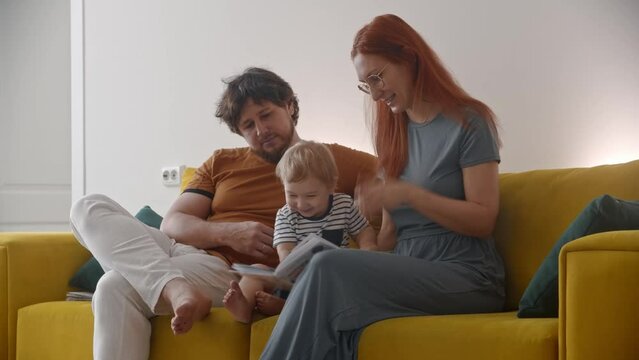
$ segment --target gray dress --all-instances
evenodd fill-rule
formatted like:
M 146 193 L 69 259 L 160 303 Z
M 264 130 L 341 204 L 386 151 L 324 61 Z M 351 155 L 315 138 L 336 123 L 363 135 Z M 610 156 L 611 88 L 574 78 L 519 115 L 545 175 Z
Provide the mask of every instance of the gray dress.
M 502 263 L 491 238 L 483 239 L 461 235 L 444 228 L 410 208 L 406 207 L 393 210 L 391 215 L 397 229 L 397 244 L 392 254 L 355 250 L 326 251 L 315 255 L 294 287 L 260 359 L 356 359 L 359 336 L 363 328 L 377 321 L 390 318 L 421 315 L 493 312 L 502 310 L 504 298 L 504 273 Z M 421 125 L 410 122 L 408 128 L 409 160 L 400 178 L 450 198 L 464 199 L 462 168 L 492 161 L 499 161 L 499 152 L 492 135 L 484 120 L 471 117 L 465 126 L 440 114 L 431 123 Z

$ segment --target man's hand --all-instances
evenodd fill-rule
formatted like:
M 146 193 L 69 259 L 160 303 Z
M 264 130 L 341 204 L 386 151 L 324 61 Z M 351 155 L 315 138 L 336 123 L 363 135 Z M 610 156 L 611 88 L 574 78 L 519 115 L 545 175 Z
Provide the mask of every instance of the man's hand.
M 258 258 L 267 258 L 273 255 L 275 251 L 272 246 L 273 236 L 273 228 L 269 227 L 258 222 L 248 221 L 243 222 L 233 223 L 228 224 L 229 228 L 228 237 L 225 241 L 226 245 L 238 252 Z
M 211 213 L 211 198 L 195 193 L 183 193 L 174 203 L 163 220 L 161 230 L 178 242 L 202 249 L 212 249 L 222 246 L 227 246 L 245 255 L 266 259 L 273 255 L 275 251 L 272 247 L 273 229 L 260 223 L 251 221 L 241 222 L 213 222 L 207 221 Z

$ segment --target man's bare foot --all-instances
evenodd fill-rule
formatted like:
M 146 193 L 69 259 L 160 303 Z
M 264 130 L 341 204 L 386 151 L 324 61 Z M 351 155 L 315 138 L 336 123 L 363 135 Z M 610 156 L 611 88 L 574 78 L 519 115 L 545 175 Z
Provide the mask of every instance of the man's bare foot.
M 175 335 L 183 334 L 189 331 L 192 327 L 194 322 L 202 319 L 210 313 L 212 303 L 210 299 L 193 286 L 181 278 L 176 278 L 169 281 L 165 286 L 162 292 L 162 296 L 171 306 L 173 310 L 174 316 L 171 321 L 171 326 L 172 330 Z
M 252 315 L 253 309 L 242 292 L 237 281 L 231 281 L 229 290 L 228 290 L 223 299 L 224 305 L 234 317 L 238 321 L 244 323 L 249 323 L 252 319 Z
M 285 304 L 285 300 L 277 296 L 268 293 L 263 291 L 256 291 L 256 306 L 259 311 L 263 314 L 270 316 L 280 314 Z

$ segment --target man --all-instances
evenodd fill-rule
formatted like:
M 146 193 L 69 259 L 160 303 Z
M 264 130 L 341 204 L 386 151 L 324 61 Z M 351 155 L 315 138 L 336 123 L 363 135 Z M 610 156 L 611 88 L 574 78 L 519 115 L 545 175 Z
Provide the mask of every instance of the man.
M 299 115 L 298 101 L 289 84 L 277 75 L 265 69 L 251 68 L 229 81 L 215 114 L 248 143 L 246 148 L 217 150 L 196 172 L 191 182 L 167 212 L 160 230 L 145 226 L 114 201 L 103 195 L 88 195 L 74 204 L 71 210 L 71 227 L 79 242 L 91 251 L 107 273 L 99 281 L 93 300 L 94 326 L 94 358 L 148 359 L 151 332 L 150 317 L 172 313 L 171 328 L 176 335 L 189 331 L 194 322 L 208 316 L 211 306 L 222 306 L 222 300 L 231 280 L 238 280 L 238 276 L 228 271 L 234 262 L 277 265 L 277 256 L 272 247 L 273 226 L 276 212 L 285 202 L 282 186 L 274 174 L 275 166 L 286 149 L 300 139 L 295 128 Z M 358 176 L 376 171 L 376 159 L 368 154 L 333 144 L 331 148 L 341 176 L 336 191 L 353 194 Z

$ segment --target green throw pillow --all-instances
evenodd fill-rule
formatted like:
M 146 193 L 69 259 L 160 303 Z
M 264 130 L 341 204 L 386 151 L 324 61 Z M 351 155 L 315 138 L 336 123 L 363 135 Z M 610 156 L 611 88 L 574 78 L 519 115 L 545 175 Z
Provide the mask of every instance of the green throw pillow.
M 91 257 L 73 276 L 69 281 L 69 285 L 76 288 L 86 291 L 94 292 L 98 281 L 104 273 L 103 269 L 95 258 Z M 135 217 L 146 225 L 159 229 L 161 223 L 163 218 L 147 205 L 138 211 Z
M 558 259 L 561 247 L 572 240 L 591 234 L 608 231 L 639 229 L 639 201 L 624 201 L 607 195 L 603 195 L 595 199 L 579 214 L 562 235 L 544 260 L 526 289 L 519 303 L 518 318 L 558 317 Z
M 154 228 L 159 229 L 163 218 L 153 210 L 147 205 L 138 211 L 138 213 L 134 216 L 143 223 L 149 226 Z

